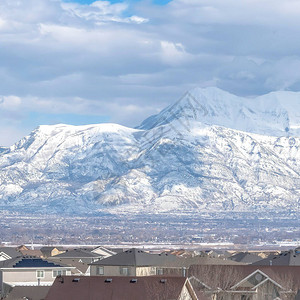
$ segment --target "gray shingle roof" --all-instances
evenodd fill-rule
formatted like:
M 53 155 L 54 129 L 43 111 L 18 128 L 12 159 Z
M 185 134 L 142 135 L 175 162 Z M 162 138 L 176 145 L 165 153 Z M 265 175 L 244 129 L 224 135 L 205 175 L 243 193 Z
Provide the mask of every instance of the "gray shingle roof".
M 6 300 L 25 300 L 23 299 L 38 300 L 45 299 L 46 296 L 50 288 L 50 286 L 15 286 L 5 299 Z
M 173 263 L 181 259 L 173 255 L 165 254 L 150 254 L 139 249 L 133 248 L 104 259 L 93 263 L 90 265 L 96 265 L 119 266 L 164 266 L 173 262 Z
M 290 251 L 285 251 L 277 255 L 271 255 L 268 257 L 262 260 L 253 263 L 253 265 L 261 265 L 261 266 L 265 265 L 284 266 L 300 266 L 300 252 L 296 250 L 288 250 Z
M 52 261 L 51 260 L 56 263 L 67 266 L 75 267 L 79 272 L 86 273 L 89 267 L 89 264 L 84 262 L 79 262 L 78 259 L 74 259 L 64 258 L 56 259 L 48 258 L 48 261 Z M 76 272 L 76 270 L 72 270 L 75 272 Z
M 58 258 L 97 258 L 102 257 L 101 255 L 94 253 L 89 250 L 85 249 L 74 249 L 70 250 L 66 250 L 66 252 L 50 257 L 55 259 Z
M 22 254 L 14 248 L 12 247 L 0 247 L 0 253 L 2 252 L 6 254 L 12 258 L 20 256 L 22 256 Z
M 229 259 L 237 262 L 241 262 L 249 264 L 251 264 L 255 262 L 260 261 L 262 258 L 257 255 L 247 252 L 240 252 L 238 253 L 233 255 L 228 258 Z

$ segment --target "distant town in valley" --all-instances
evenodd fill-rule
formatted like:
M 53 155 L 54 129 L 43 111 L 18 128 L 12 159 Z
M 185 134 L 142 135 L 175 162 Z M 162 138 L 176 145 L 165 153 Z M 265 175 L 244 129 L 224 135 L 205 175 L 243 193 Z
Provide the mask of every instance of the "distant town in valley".
M 299 212 L 272 212 L 253 215 L 247 212 L 215 213 L 200 213 L 177 215 L 168 214 L 134 215 L 124 214 L 114 215 L 93 215 L 71 216 L 42 215 L 38 216 L 17 212 L 13 213 L 2 210 L 0 214 L 0 227 L 4 229 L 0 233 L 0 241 L 10 244 L 23 244 L 64 245 L 72 244 L 93 245 L 99 244 L 106 245 L 121 245 L 122 243 L 132 245 L 172 245 L 178 247 L 196 247 L 203 248 L 212 247 L 216 248 L 259 249 L 287 249 L 292 246 L 300 245 Z

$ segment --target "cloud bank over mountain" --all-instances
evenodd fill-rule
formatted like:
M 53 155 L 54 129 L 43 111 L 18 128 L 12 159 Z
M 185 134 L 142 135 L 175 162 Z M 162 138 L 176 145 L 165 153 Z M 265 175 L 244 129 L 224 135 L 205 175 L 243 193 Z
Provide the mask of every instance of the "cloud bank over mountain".
M 128 126 L 135 126 L 146 117 L 157 112 L 187 90 L 196 86 L 216 86 L 239 95 L 248 96 L 259 95 L 275 90 L 285 90 L 300 91 L 300 42 L 298 38 L 300 29 L 300 3 L 292 0 L 283 1 L 275 0 L 266 1 L 174 0 L 165 5 L 157 5 L 149 1 L 113 4 L 108 1 L 96 1 L 89 5 L 53 0 L 22 0 L 16 1 L 2 0 L 0 4 L 0 145 L 10 145 L 40 124 L 68 123 L 90 123 L 88 119 L 103 121 L 115 122 Z M 69 116 L 67 123 L 65 113 Z

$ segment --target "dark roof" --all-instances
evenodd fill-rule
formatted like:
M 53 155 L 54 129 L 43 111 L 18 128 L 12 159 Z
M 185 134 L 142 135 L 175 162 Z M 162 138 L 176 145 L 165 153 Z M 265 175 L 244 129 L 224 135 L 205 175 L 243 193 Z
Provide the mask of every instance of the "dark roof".
M 22 256 L 22 254 L 13 247 L 0 247 L 0 253 L 2 252 L 6 254 L 12 258 L 20 256 Z
M 139 249 L 133 248 L 101 260 L 95 262 L 90 265 L 122 266 L 163 266 L 167 265 L 171 263 L 175 264 L 177 260 L 181 260 L 176 256 L 164 253 L 162 254 L 150 254 Z
M 232 260 L 225 259 L 212 257 L 206 256 L 204 257 L 200 255 L 200 256 L 189 257 L 183 258 L 179 258 L 178 257 L 176 261 L 166 262 L 165 265 L 167 267 L 178 267 L 183 268 L 183 267 L 187 268 L 191 266 L 192 265 L 245 265 L 245 263 L 232 261 Z
M 33 257 L 29 257 L 25 256 L 26 257 L 20 257 L 7 260 L 0 262 L 0 268 L 34 268 L 59 267 L 63 267 L 62 265 L 44 260 L 40 258 Z
M 300 266 L 300 253 L 296 248 L 295 250 L 291 250 L 282 252 L 280 254 L 276 255 L 273 254 L 266 258 L 256 262 L 252 264 L 255 265 L 261 265 L 261 266 L 265 265 L 284 266 Z
M 92 249 L 73 249 L 71 250 L 66 250 L 66 252 L 58 254 L 59 255 L 52 256 L 53 259 L 60 258 L 97 258 L 102 257 L 101 255 L 91 252 Z
M 298 290 L 298 292 L 296 296 L 295 295 L 295 300 L 300 300 L 300 290 Z
M 26 299 L 35 300 L 40 300 L 45 299 L 46 296 L 50 288 L 50 286 L 15 286 L 5 299 L 6 300 L 22 300 Z
M 64 299 L 81 300 L 83 299 L 88 300 L 141 300 L 157 300 L 178 299 L 187 278 L 179 277 L 164 277 L 148 276 L 135 278 L 127 277 L 120 277 L 116 276 L 107 278 L 98 276 L 83 276 L 79 277 L 73 276 L 63 276 L 56 279 L 49 291 L 48 295 L 46 296 L 45 300 L 66 300 Z
M 72 272 L 74 274 L 81 272 L 82 273 L 86 273 L 89 267 L 89 264 L 84 262 L 79 262 L 78 259 L 61 258 L 59 259 L 53 259 L 54 262 L 60 264 L 69 266 L 77 268 L 74 271 L 73 269 Z M 52 259 L 51 257 L 46 260 L 51 261 Z M 77 269 L 79 272 L 76 272 L 76 270 Z
M 238 253 L 233 255 L 228 258 L 229 259 L 237 262 L 241 262 L 249 264 L 251 264 L 255 262 L 260 261 L 262 258 L 260 256 L 247 252 L 240 252 Z

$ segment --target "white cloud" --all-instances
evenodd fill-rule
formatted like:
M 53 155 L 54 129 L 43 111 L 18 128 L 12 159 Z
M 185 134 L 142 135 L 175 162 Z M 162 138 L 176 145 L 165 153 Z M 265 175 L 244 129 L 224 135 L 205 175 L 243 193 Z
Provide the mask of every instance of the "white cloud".
M 163 62 L 164 62 L 172 66 L 173 64 L 174 66 L 179 65 L 188 62 L 189 58 L 191 58 L 189 54 L 185 52 L 184 46 L 180 43 L 174 43 L 166 41 L 161 41 L 161 48 L 162 50 L 161 55 Z
M 15 96 L 0 96 L 0 109 L 3 110 L 15 110 L 19 109 L 19 108 L 21 104 L 21 99 L 19 97 Z
M 22 132 L 23 122 L 30 123 L 29 117 L 31 112 L 50 113 L 96 114 L 108 116 L 113 121 L 132 126 L 136 125 L 150 114 L 178 99 L 185 90 L 197 86 L 217 85 L 232 92 L 245 95 L 261 94 L 272 90 L 283 89 L 300 90 L 300 41 L 298 37 L 300 33 L 300 2 L 295 0 L 268 0 L 264 1 L 252 0 L 174 0 L 164 6 L 157 6 L 146 0 L 133 4 L 127 2 L 111 4 L 107 1 L 97 1 L 88 6 L 74 3 L 64 3 L 59 0 L 0 0 L 0 89 L 2 96 L 0 103 L 0 125 L 5 127 L 8 119 L 17 132 Z M 4 143 L 0 137 L 0 145 Z

